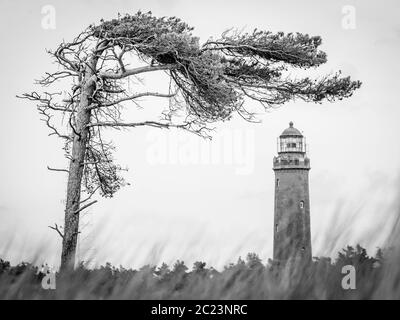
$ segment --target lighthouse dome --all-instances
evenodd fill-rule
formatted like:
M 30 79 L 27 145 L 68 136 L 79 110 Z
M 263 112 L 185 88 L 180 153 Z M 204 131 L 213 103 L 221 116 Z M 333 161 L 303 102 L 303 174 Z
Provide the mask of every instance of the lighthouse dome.
M 293 122 L 290 122 L 289 125 L 289 127 L 283 131 L 280 137 L 286 137 L 290 136 L 295 137 L 303 137 L 302 133 L 297 129 L 293 127 Z

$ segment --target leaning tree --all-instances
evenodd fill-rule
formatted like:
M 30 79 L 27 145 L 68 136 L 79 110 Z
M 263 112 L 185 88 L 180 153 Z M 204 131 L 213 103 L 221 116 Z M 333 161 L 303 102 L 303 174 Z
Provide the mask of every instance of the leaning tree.
M 257 30 L 247 33 L 230 30 L 217 39 L 210 39 L 201 44 L 198 38 L 192 35 L 192 28 L 177 18 L 155 17 L 150 13 L 139 12 L 133 15 L 125 15 L 109 21 L 101 20 L 98 25 L 91 25 L 71 42 L 62 42 L 56 50 L 48 52 L 59 67 L 55 72 L 47 72 L 37 83 L 46 88 L 52 86 L 52 90 L 44 89 L 43 93 L 33 92 L 24 94 L 20 97 L 35 101 L 40 114 L 53 135 L 64 140 L 63 150 L 69 162 L 69 169 L 48 168 L 52 170 L 68 172 L 68 178 L 64 227 L 52 226 L 62 237 L 61 269 L 70 268 L 74 266 L 80 213 L 94 203 L 92 196 L 97 193 L 104 197 L 111 197 L 125 183 L 119 173 L 122 168 L 113 161 L 113 145 L 104 139 L 104 128 L 140 127 L 147 126 L 158 128 L 179 128 L 203 136 L 209 136 L 210 123 L 229 120 L 235 113 L 249 121 L 254 121 L 254 114 L 245 108 L 245 102 L 250 99 L 257 101 L 267 108 L 278 106 L 296 98 L 309 102 L 331 101 L 348 97 L 362 84 L 358 81 L 351 81 L 349 77 L 341 77 L 339 73 L 317 78 L 292 76 L 294 70 L 317 67 L 327 61 L 326 54 L 318 49 L 321 44 L 321 37 L 298 33 L 274 33 Z M 165 109 L 156 120 L 125 122 L 121 116 L 124 108 L 133 103 L 133 107 L 140 107 L 140 98 L 168 98 Z M 137 92 L 131 84 L 133 79 L 150 72 L 164 72 L 168 78 L 167 92 L 149 91 Z M 62 116 L 62 121 L 55 121 L 58 114 Z M 66 81 L 69 90 L 63 90 Z M 83 191 L 86 199 L 80 198 Z

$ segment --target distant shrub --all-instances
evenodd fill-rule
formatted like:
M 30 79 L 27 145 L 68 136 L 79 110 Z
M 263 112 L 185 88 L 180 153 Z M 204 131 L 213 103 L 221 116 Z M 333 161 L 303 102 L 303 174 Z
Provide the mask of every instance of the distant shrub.
M 43 290 L 40 284 L 45 274 L 36 267 L 25 262 L 13 267 L 9 262 L 0 259 L 0 299 L 170 299 L 362 299 L 381 298 L 382 286 L 387 286 L 385 275 L 387 260 L 385 255 L 380 249 L 374 257 L 368 256 L 366 250 L 359 245 L 354 248 L 349 246 L 340 251 L 335 261 L 325 257 L 315 258 L 311 263 L 301 266 L 294 264 L 280 265 L 270 260 L 265 266 L 256 253 L 249 253 L 244 261 L 240 258 L 220 271 L 207 267 L 205 262 L 197 261 L 190 271 L 183 261 L 178 261 L 170 268 L 165 262 L 159 267 L 147 265 L 138 270 L 126 269 L 122 267 L 117 268 L 108 263 L 96 269 L 88 269 L 81 263 L 71 274 L 57 274 L 57 290 Z M 344 290 L 341 286 L 343 275 L 341 271 L 343 266 L 352 264 L 356 270 L 357 290 Z M 399 298 L 400 293 L 399 283 L 395 286 L 391 283 L 390 290 L 385 290 L 385 298 Z M 400 276 L 400 271 L 397 267 L 397 280 Z

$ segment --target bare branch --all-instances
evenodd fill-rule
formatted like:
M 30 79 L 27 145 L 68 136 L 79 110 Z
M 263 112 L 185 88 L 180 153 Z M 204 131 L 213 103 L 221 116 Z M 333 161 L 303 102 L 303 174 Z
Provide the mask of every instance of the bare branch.
M 54 135 L 56 135 L 60 137 L 61 138 L 68 140 L 72 140 L 71 137 L 63 134 L 60 134 L 58 131 L 50 122 L 52 116 L 47 112 L 45 107 L 38 106 L 39 113 L 43 115 L 45 118 L 40 119 L 45 122 L 48 127 L 52 130 L 52 133 L 49 134 L 49 136 Z
M 79 137 L 79 141 L 81 138 L 81 134 L 78 132 L 76 130 L 73 124 L 72 123 L 72 117 L 73 116 L 69 117 L 69 124 L 73 131 L 75 135 Z
M 175 93 L 169 94 L 163 94 L 155 92 L 143 92 L 145 93 L 140 93 L 135 95 L 129 96 L 107 103 L 105 103 L 98 105 L 91 106 L 89 109 L 95 109 L 103 107 L 109 107 L 127 101 L 136 99 L 141 97 L 150 96 L 154 97 L 171 98 L 175 96 L 176 95 Z
M 54 230 L 59 234 L 61 238 L 64 238 L 64 236 L 62 232 L 60 230 L 57 224 L 56 223 L 54 227 L 52 226 L 47 226 L 51 229 Z
M 70 171 L 66 169 L 62 169 L 52 168 L 48 166 L 47 165 L 47 169 L 51 171 L 64 172 L 70 173 L 68 172 Z
M 75 112 L 75 111 L 55 104 L 51 104 L 52 96 L 56 95 L 55 93 L 49 94 L 51 93 L 46 93 L 47 97 L 41 97 L 37 92 L 33 92 L 29 94 L 25 93 L 21 95 L 16 95 L 17 98 L 30 100 L 31 101 L 36 101 L 42 103 L 40 106 L 43 107 L 56 111 L 69 112 Z
M 99 201 L 95 200 L 85 205 L 78 209 L 79 210 L 74 211 L 74 214 L 77 214 L 83 210 L 94 204 L 98 202 Z
M 178 65 L 172 64 L 167 64 L 163 65 L 149 66 L 140 67 L 128 70 L 124 72 L 114 73 L 116 72 L 100 72 L 99 75 L 100 78 L 113 79 L 120 79 L 128 77 L 134 75 L 149 72 L 164 70 L 169 70 L 176 69 Z
M 96 190 L 93 190 L 87 198 L 81 201 L 80 200 L 80 204 L 81 204 L 91 199 L 92 197 L 95 193 L 100 187 L 101 186 L 99 186 L 94 189 Z
M 57 81 L 68 77 L 78 77 L 78 74 L 68 71 L 64 70 L 66 71 L 61 71 L 52 73 L 46 72 L 46 76 L 41 79 L 37 81 L 37 83 L 44 86 L 48 86 Z
M 181 124 L 163 123 L 152 121 L 143 121 L 145 122 L 132 123 L 110 122 L 102 122 L 92 123 L 87 126 L 90 127 L 131 127 L 150 126 L 160 128 L 180 128 L 184 129 L 188 128 L 189 124 L 187 123 Z
M 123 73 L 127 71 L 126 70 L 125 66 L 123 62 L 123 55 L 124 55 L 126 51 L 126 47 L 124 45 L 120 53 L 120 54 L 117 55 L 116 51 L 115 53 L 115 48 L 112 48 L 113 53 L 118 62 L 118 63 L 120 66 L 121 70 Z

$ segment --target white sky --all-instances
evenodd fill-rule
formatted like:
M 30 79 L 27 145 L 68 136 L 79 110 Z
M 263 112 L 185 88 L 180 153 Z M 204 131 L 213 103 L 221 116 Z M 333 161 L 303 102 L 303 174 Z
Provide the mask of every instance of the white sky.
M 322 74 L 340 70 L 364 83 L 350 100 L 319 105 L 292 102 L 276 110 L 260 115 L 261 124 L 250 124 L 236 119 L 219 127 L 212 142 L 211 163 L 207 159 L 208 142 L 184 133 L 145 128 L 109 133 L 118 150 L 116 154 L 119 163 L 131 169 L 125 176 L 132 185 L 123 189 L 112 199 L 102 199 L 83 219 L 84 226 L 80 244 L 80 258 L 98 263 L 110 262 L 116 265 L 139 267 L 146 263 L 171 263 L 177 259 L 184 260 L 190 266 L 197 259 L 219 268 L 249 252 L 257 252 L 264 261 L 272 255 L 274 181 L 271 161 L 276 151 L 276 138 L 291 122 L 307 136 L 312 167 L 310 174 L 311 218 L 314 255 L 330 255 L 345 245 L 359 242 L 370 250 L 382 245 L 390 226 L 390 218 L 394 215 L 400 159 L 398 94 L 399 90 L 400 4 L 396 1 L 332 1 L 216 1 L 136 1 L 20 1 L 2 0 L 0 6 L 0 38 L 3 49 L 0 53 L 0 88 L 2 99 L 0 110 L 0 255 L 16 263 L 22 260 L 31 261 L 34 257 L 58 265 L 60 242 L 58 236 L 46 226 L 56 223 L 62 224 L 66 183 L 64 174 L 48 172 L 45 166 L 66 167 L 58 139 L 50 137 L 33 104 L 15 98 L 16 94 L 36 89 L 32 81 L 53 68 L 44 48 L 55 48 L 62 39 L 70 40 L 89 24 L 121 13 L 151 10 L 157 16 L 178 16 L 195 28 L 194 33 L 204 41 L 211 36 L 216 37 L 229 27 L 305 33 L 323 36 L 322 49 L 328 53 L 328 63 L 320 69 Z M 53 5 L 56 10 L 56 30 L 46 30 L 41 27 L 43 5 Z M 356 11 L 356 29 L 343 29 L 344 5 L 353 5 Z M 145 104 L 141 117 L 148 117 L 156 107 L 163 108 L 164 100 L 152 100 Z M 156 86 L 160 91 L 167 86 L 162 77 L 152 75 L 146 78 L 149 87 Z M 127 110 L 126 119 L 134 115 Z

